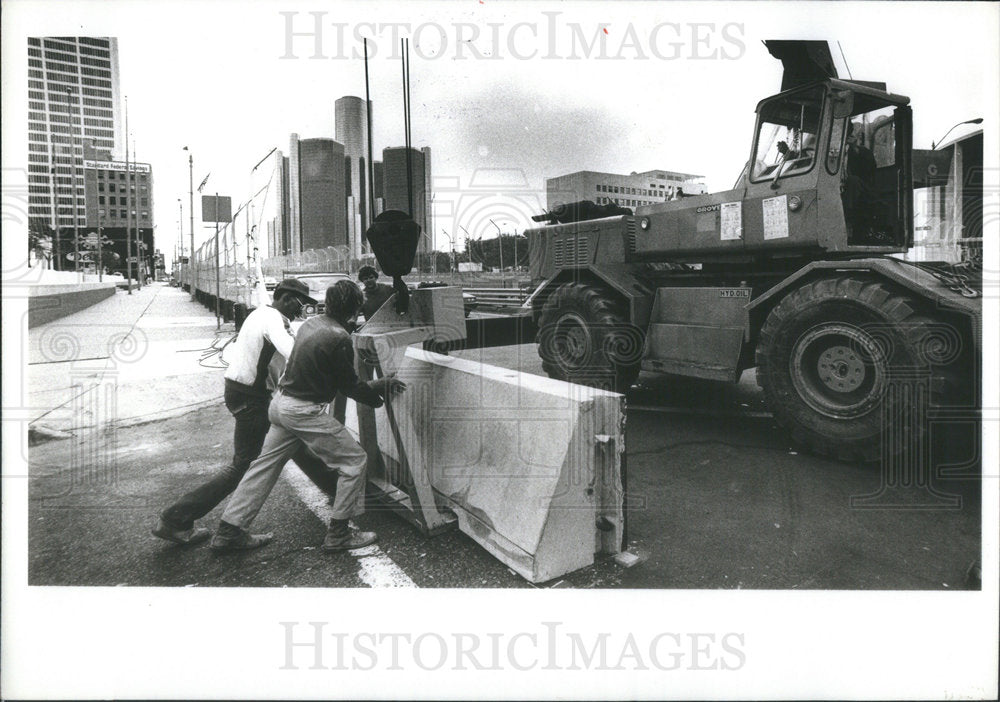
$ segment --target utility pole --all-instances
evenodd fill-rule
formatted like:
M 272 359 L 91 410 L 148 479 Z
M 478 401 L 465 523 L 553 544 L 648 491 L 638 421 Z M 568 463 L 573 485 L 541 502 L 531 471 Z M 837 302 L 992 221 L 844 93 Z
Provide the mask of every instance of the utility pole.
M 515 227 L 514 234 L 514 261 L 515 283 L 517 279 L 517 274 L 519 266 L 517 251 L 517 231 Z
M 501 287 L 506 287 L 504 268 L 503 263 L 503 254 L 502 247 L 503 249 L 502 233 L 498 225 L 490 218 L 490 223 L 497 229 L 498 235 L 499 260 L 501 273 Z
M 183 211 L 181 198 L 177 198 L 179 213 L 178 225 L 179 226 L 177 254 L 175 257 L 175 265 L 178 269 L 178 281 L 180 284 L 180 277 L 179 268 L 181 264 L 180 259 L 183 255 Z
M 100 206 L 98 206 L 97 235 L 98 270 L 99 283 L 103 281 L 103 228 L 102 224 L 103 224 Z
M 215 213 L 214 217 L 215 223 L 215 235 L 214 239 L 215 247 L 216 290 L 215 303 L 215 307 L 217 323 L 217 330 L 221 329 L 220 316 L 220 302 L 219 298 L 221 290 L 219 266 L 220 261 L 219 256 L 219 223 L 218 221 L 219 195 L 217 191 L 215 194 Z
M 134 138 L 132 144 L 132 151 L 133 163 L 127 174 L 128 193 L 129 203 L 129 213 L 131 213 L 135 207 L 135 224 L 137 271 L 137 289 L 141 291 L 142 287 L 142 281 L 144 277 L 144 259 L 142 242 L 140 236 L 139 217 L 139 210 L 136 199 L 133 173 L 136 167 L 136 152 Z
M 127 248 L 126 250 L 127 256 L 126 260 L 127 286 L 128 294 L 132 295 L 131 262 L 131 215 L 130 217 L 131 208 L 127 206 L 126 211 L 126 229 L 125 236 Z M 130 156 L 128 134 L 128 105 L 127 96 L 125 96 L 125 106 L 126 160 L 126 174 L 129 170 Z M 128 194 L 126 191 L 126 203 L 128 199 Z M 126 175 L 126 184 L 128 182 Z
M 57 151 L 53 142 L 52 142 L 50 175 L 51 177 L 54 242 L 54 270 L 62 270 L 62 264 L 60 260 L 61 252 L 58 212 L 57 195 L 58 190 L 55 158 Z
M 189 273 L 189 283 L 191 299 L 195 300 L 194 264 L 195 254 L 194 224 L 193 209 L 193 155 L 187 146 L 182 148 L 189 151 L 189 204 L 190 232 Z

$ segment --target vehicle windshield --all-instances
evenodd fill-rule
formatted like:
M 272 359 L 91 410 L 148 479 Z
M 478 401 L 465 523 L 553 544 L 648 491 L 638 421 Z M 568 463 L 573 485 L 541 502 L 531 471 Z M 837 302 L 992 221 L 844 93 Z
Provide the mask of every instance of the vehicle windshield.
M 814 158 L 823 96 L 822 89 L 818 87 L 776 100 L 763 106 L 760 111 L 760 121 L 752 172 L 753 180 L 772 177 L 780 166 L 783 173 L 797 174 L 810 169 Z
M 315 275 L 311 274 L 309 275 L 301 275 L 295 276 L 309 287 L 310 292 L 310 296 L 319 301 L 323 301 L 328 288 L 340 280 L 350 280 L 349 276 L 342 274 L 325 274 Z

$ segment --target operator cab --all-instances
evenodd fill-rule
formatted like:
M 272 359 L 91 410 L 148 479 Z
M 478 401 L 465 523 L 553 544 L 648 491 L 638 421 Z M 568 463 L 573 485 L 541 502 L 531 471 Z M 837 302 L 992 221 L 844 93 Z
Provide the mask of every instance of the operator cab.
M 747 197 L 763 197 L 801 190 L 814 190 L 820 202 L 840 202 L 836 212 L 827 212 L 842 221 L 846 237 L 833 235 L 832 217 L 820 217 L 821 228 L 826 228 L 824 247 L 830 250 L 878 250 L 907 248 L 912 242 L 911 111 L 906 97 L 893 95 L 868 84 L 829 79 L 778 94 L 760 102 L 751 158 L 736 187 L 746 187 Z

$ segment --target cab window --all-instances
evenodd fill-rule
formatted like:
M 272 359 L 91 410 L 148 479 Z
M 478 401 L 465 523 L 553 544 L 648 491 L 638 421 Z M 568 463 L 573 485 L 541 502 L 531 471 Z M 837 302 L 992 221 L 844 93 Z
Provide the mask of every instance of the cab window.
M 815 161 L 823 99 L 823 89 L 819 86 L 788 95 L 768 103 L 760 109 L 751 174 L 751 180 L 756 182 L 802 174 L 811 170 Z

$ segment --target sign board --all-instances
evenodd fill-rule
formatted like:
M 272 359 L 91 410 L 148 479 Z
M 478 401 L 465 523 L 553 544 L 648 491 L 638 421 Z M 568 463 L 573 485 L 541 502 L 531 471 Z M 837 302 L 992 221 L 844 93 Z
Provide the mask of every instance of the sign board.
M 151 173 L 151 168 L 150 164 L 126 162 L 120 161 L 100 161 L 85 159 L 83 163 L 84 168 L 124 172 L 129 171 L 136 173 Z
M 211 223 L 220 222 L 228 222 L 232 220 L 231 209 L 231 197 L 227 196 L 202 195 L 201 211 L 202 213 L 202 222 L 207 222 Z
M 138 263 L 138 257 L 132 256 L 127 259 L 128 264 L 129 263 Z
M 482 262 L 458 262 L 458 270 L 461 272 L 477 272 L 482 271 Z

